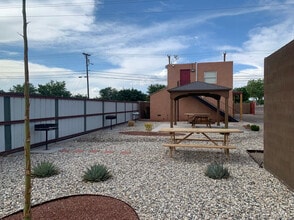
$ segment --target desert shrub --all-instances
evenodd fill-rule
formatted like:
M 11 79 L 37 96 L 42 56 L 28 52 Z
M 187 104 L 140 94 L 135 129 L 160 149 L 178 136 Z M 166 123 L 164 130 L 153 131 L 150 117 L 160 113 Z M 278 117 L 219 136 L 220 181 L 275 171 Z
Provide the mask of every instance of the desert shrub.
M 220 164 L 216 162 L 210 163 L 207 167 L 205 174 L 207 176 L 210 178 L 215 179 L 219 179 L 228 178 L 230 174 L 229 173 L 228 169 L 223 166 L 223 164 Z
M 251 129 L 251 125 L 249 124 L 245 124 L 247 125 L 242 126 L 247 129 Z
M 131 127 L 135 125 L 135 121 L 131 120 L 129 121 L 128 122 L 128 126 Z
M 33 177 L 42 178 L 48 177 L 59 174 L 59 170 L 53 163 L 46 161 L 44 161 L 39 163 L 34 167 L 32 169 L 32 175 Z
M 110 172 L 107 168 L 106 166 L 98 164 L 94 164 L 85 171 L 83 176 L 83 180 L 87 182 L 97 182 L 104 181 L 110 178 L 111 177 L 111 173 Z
M 151 123 L 146 123 L 144 124 L 146 131 L 150 132 L 151 130 L 152 132 L 153 126 L 153 124 Z
M 260 129 L 261 128 L 257 125 L 251 125 L 251 127 L 250 127 L 252 131 L 259 131 Z

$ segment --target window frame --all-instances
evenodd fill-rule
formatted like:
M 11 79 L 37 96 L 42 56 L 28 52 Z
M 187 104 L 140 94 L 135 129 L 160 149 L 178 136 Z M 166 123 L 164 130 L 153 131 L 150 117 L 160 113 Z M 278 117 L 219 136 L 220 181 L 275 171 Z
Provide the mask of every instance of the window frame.
M 217 71 L 205 71 L 204 74 L 204 82 L 212 84 L 217 84 Z

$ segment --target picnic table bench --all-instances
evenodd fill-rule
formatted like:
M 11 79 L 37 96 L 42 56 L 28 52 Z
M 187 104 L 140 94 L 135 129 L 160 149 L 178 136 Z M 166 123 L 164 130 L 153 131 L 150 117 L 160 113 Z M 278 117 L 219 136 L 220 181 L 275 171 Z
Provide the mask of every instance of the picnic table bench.
M 169 151 L 170 157 L 173 157 L 174 152 L 176 147 L 199 148 L 209 148 L 224 149 L 224 153 L 226 154 L 227 158 L 229 158 L 229 149 L 236 149 L 236 147 L 229 145 L 229 135 L 232 133 L 242 133 L 242 131 L 238 129 L 215 128 L 162 128 L 158 131 L 161 132 L 170 133 L 171 140 L 170 143 L 164 143 L 163 146 L 165 147 L 169 147 Z M 205 142 L 209 142 L 209 144 L 201 143 L 181 143 L 184 141 Z M 219 134 L 221 138 L 217 138 L 208 136 L 212 134 Z M 202 138 L 197 137 L 196 139 L 191 137 L 193 134 L 202 135 Z M 180 133 L 185 133 L 181 136 L 176 136 Z
M 185 113 L 183 114 L 187 116 L 187 121 L 192 124 L 192 127 L 195 127 L 197 123 L 198 124 L 206 124 L 207 127 L 211 128 L 211 124 L 212 120 L 210 118 L 210 114 L 208 113 Z

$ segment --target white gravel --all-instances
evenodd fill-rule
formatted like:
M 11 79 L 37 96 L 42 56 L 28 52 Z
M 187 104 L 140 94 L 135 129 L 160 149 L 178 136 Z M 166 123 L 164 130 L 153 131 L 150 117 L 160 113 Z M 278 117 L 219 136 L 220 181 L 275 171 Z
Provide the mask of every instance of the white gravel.
M 259 166 L 247 154 L 246 150 L 263 149 L 263 124 L 260 122 L 261 131 L 257 132 L 246 130 L 243 126 L 247 122 L 230 123 L 229 127 L 242 129 L 244 133 L 230 135 L 232 145 L 236 145 L 238 149 L 230 151 L 230 160 L 226 161 L 222 151 L 215 149 L 178 149 L 174 158 L 169 158 L 167 149 L 162 147 L 162 143 L 167 142 L 169 137 L 157 136 L 134 136 L 119 134 L 120 131 L 135 130 L 144 131 L 144 122 L 138 120 L 134 127 L 129 127 L 125 124 L 113 127 L 113 130 L 107 129 L 96 132 L 71 140 L 49 145 L 49 152 L 32 150 L 32 166 L 43 160 L 52 162 L 59 167 L 62 171 L 59 175 L 43 179 L 33 179 L 32 198 L 32 203 L 36 204 L 53 199 L 69 195 L 84 194 L 98 194 L 112 196 L 128 203 L 135 209 L 141 220 L 178 219 L 294 219 L 294 193 L 267 171 Z M 0 218 L 19 210 L 23 208 L 24 176 L 24 158 L 23 153 L 17 153 L 4 157 L 0 155 L 0 170 L 1 174 L 0 185 Z M 100 163 L 105 165 L 111 170 L 113 177 L 105 182 L 95 183 L 84 183 L 81 177 L 86 168 L 95 163 Z M 227 180 L 213 180 L 204 175 L 207 165 L 214 161 L 222 161 L 229 170 L 231 175 Z M 156 128 L 162 123 L 152 122 Z

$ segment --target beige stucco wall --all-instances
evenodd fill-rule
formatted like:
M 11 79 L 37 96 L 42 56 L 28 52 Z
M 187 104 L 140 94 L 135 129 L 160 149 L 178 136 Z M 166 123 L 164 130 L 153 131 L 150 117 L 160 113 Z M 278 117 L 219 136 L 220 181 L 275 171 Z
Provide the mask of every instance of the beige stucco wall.
M 170 104 L 169 100 L 170 100 L 168 91 L 166 90 L 168 89 L 164 89 L 151 95 L 150 98 L 150 119 L 154 121 L 168 121 L 169 119 L 169 115 L 170 113 L 168 109 L 170 108 Z
M 233 76 L 232 78 L 233 72 L 233 64 L 232 60 L 227 62 L 219 62 L 199 63 L 197 65 L 197 70 L 198 68 L 197 75 L 197 80 L 200 81 L 204 81 L 204 72 L 211 71 L 217 71 L 217 84 L 223 86 L 230 88 L 233 88 Z M 229 114 L 232 115 L 233 113 L 233 94 L 232 89 L 229 93 Z M 225 108 L 225 100 L 222 96 L 220 104 L 220 108 L 223 109 Z M 217 104 L 216 100 L 215 100 L 211 98 L 206 98 L 210 101 L 209 102 L 214 104 L 215 105 Z
M 233 79 L 232 75 L 233 71 L 233 62 L 231 61 L 227 61 L 229 62 L 216 62 L 202 63 L 198 63 L 197 66 L 197 81 L 204 81 L 204 72 L 211 71 L 217 71 L 217 84 L 223 86 L 231 88 L 233 87 Z
M 242 113 L 245 114 L 251 114 L 250 109 L 250 103 L 243 103 L 242 106 Z M 235 103 L 234 106 L 235 115 L 236 114 L 240 114 L 240 105 L 239 103 Z
M 169 121 L 170 119 L 169 114 L 170 116 L 170 98 L 169 93 L 165 90 L 151 96 L 150 99 L 150 104 L 153 103 L 151 106 L 150 111 L 150 119 L 154 121 Z M 180 117 L 179 120 L 182 121 L 186 120 L 187 118 L 184 114 L 184 113 L 191 112 L 201 112 L 210 113 L 211 115 L 211 119 L 215 121 L 216 121 L 216 114 L 211 109 L 200 103 L 194 98 L 192 97 L 188 97 L 180 99 L 179 104 L 180 108 L 179 109 L 179 113 Z
M 229 61 L 230 62 L 218 62 L 196 63 L 183 64 L 167 65 L 167 69 L 168 73 L 167 77 L 167 89 L 158 92 L 151 95 L 150 98 L 150 119 L 157 121 L 166 121 L 170 120 L 170 96 L 167 90 L 178 86 L 180 79 L 180 70 L 185 69 L 190 69 L 190 82 L 200 81 L 204 81 L 204 71 L 217 71 L 217 84 L 223 86 L 231 88 L 233 87 L 233 62 Z M 184 113 L 191 112 L 206 112 L 211 113 L 211 118 L 216 121 L 216 112 L 214 112 L 209 108 L 200 103 L 194 97 L 190 97 L 180 99 L 179 120 L 186 120 Z M 229 114 L 233 115 L 233 99 L 232 92 L 230 92 L 229 103 Z M 221 97 L 221 109 L 224 109 L 225 99 Z M 216 106 L 216 100 L 212 99 L 207 99 L 208 101 Z
M 294 134 L 293 136 L 294 128 L 294 114 L 293 116 L 294 105 L 294 40 L 265 59 L 264 67 L 264 85 L 265 93 L 264 116 L 264 164 L 265 168 L 277 177 L 283 182 L 291 188 L 294 189 Z
M 167 65 L 167 73 L 168 71 L 167 80 L 167 88 L 170 89 L 179 86 L 180 76 L 180 70 L 186 69 L 190 69 L 190 80 L 191 82 L 195 82 L 196 80 L 196 65 L 195 63 L 192 63 L 188 64 L 179 64 L 171 65 L 173 64 Z

